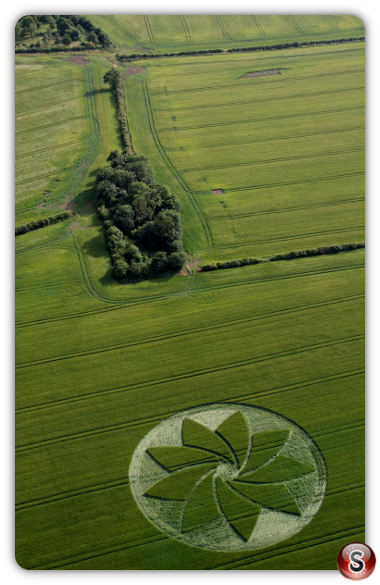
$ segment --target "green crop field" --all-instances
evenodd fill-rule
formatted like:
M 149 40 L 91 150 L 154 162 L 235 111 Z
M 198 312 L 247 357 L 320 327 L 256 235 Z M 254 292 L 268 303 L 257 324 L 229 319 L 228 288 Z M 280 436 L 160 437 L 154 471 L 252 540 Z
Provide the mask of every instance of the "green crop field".
M 196 239 L 192 223 L 187 236 L 188 248 L 195 246 L 202 260 L 223 260 L 248 256 L 264 256 L 288 250 L 360 240 L 364 237 L 364 99 L 363 43 L 334 47 L 312 48 L 257 54 L 212 56 L 135 62 L 132 68 L 147 65 L 141 73 L 127 76 L 126 83 L 127 106 L 137 150 L 153 155 L 162 174 L 162 180 L 183 193 L 194 221 L 199 227 Z M 278 70 L 280 74 L 244 79 L 246 73 Z
M 16 561 L 27 569 L 336 569 L 336 555 L 345 543 L 364 539 L 364 249 L 204 273 L 198 265 L 252 256 L 258 257 L 364 240 L 364 43 L 360 42 L 277 51 L 169 58 L 118 63 L 113 52 L 16 56 L 16 225 L 69 210 L 76 214 L 71 219 L 16 237 Z M 215 456 L 218 441 L 232 432 L 227 418 L 215 423 L 214 402 L 231 413 L 237 403 L 257 413 L 275 412 L 274 429 L 303 429 L 319 456 L 320 507 L 301 529 L 266 546 L 253 548 L 239 536 L 256 522 L 263 542 L 272 536 L 245 511 L 248 499 L 220 490 L 201 510 L 210 519 L 215 500 L 235 530 L 224 551 L 216 533 L 206 536 L 198 529 L 178 538 L 181 482 L 173 485 L 173 501 L 167 503 L 151 477 L 167 480 L 160 458 L 169 457 L 172 471 L 179 466 L 175 456 L 187 446 L 190 464 L 196 448 Z M 115 101 L 103 78 L 111 63 L 122 72 L 129 126 L 135 151 L 149 157 L 156 181 L 169 185 L 181 201 L 185 248 L 191 259 L 184 273 L 121 286 L 114 278 L 97 211 L 93 184 L 110 151 L 121 148 Z M 232 42 L 269 44 L 281 40 L 359 36 L 364 30 L 356 17 L 90 16 L 91 20 L 123 48 L 147 47 L 156 50 L 231 46 Z M 299 490 L 317 490 L 315 476 L 301 484 L 285 483 L 294 495 L 281 503 L 283 482 L 272 496 L 260 488 L 268 510 L 281 505 L 283 510 L 273 512 L 279 535 L 298 520 L 294 501 L 303 513 L 308 504 Z M 191 439 L 173 437 L 167 418 L 200 407 L 209 413 L 210 448 L 203 446 L 202 415 L 183 419 L 195 425 Z M 311 461 L 307 449 L 296 444 L 284 450 L 301 470 Z M 195 511 L 211 493 L 191 491 Z M 136 497 L 137 464 L 141 466 L 143 493 Z M 163 442 L 146 443 L 161 423 Z M 139 499 L 152 505 L 153 513 L 147 512 Z M 162 446 L 172 449 L 170 457 L 160 452 Z M 263 466 L 260 483 L 269 482 Z M 236 452 L 242 465 L 243 443 Z M 280 440 L 270 452 L 275 459 Z
M 257 16 L 237 15 L 151 15 L 147 16 L 137 15 L 124 15 L 92 16 L 87 16 L 94 25 L 104 30 L 118 47 L 131 51 L 144 49 L 157 51 L 172 50 L 191 50 L 200 49 L 273 44 L 280 42 L 343 38 L 353 36 L 363 36 L 365 26 L 357 16 L 313 16 L 303 15 L 291 16 L 261 15 Z

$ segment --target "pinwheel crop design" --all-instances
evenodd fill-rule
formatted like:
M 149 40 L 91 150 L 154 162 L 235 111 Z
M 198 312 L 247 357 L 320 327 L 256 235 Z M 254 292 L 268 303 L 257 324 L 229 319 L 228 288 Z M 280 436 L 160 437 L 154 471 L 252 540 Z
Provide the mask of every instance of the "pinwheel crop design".
M 242 540 L 248 541 L 263 508 L 272 509 L 294 515 L 302 515 L 295 497 L 284 482 L 315 472 L 315 468 L 298 460 L 281 454 L 280 450 L 289 438 L 290 430 L 284 429 L 256 433 L 250 437 L 244 415 L 239 411 L 230 416 L 214 431 L 190 418 L 184 418 L 182 425 L 182 446 L 151 447 L 147 453 L 156 463 L 167 471 L 168 475 L 146 490 L 144 497 L 185 502 L 180 527 L 181 532 L 187 532 L 213 521 L 222 515 Z

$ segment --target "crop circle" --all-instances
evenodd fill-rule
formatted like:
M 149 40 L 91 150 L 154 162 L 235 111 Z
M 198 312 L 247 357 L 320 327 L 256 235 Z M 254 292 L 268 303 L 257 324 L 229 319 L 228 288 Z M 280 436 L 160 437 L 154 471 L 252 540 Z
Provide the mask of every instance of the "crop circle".
M 234 551 L 253 550 L 276 544 L 296 534 L 313 519 L 324 499 L 327 483 L 327 469 L 322 455 L 316 444 L 300 426 L 279 414 L 262 408 L 240 404 L 216 403 L 181 411 L 158 424 L 141 441 L 134 452 L 129 471 L 130 485 L 134 499 L 144 515 L 161 531 L 190 545 L 216 550 Z

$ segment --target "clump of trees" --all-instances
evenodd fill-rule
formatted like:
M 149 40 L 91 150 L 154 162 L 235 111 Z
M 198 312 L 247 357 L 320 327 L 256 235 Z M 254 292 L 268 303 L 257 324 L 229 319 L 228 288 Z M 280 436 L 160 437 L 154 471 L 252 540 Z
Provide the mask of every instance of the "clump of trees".
M 351 243 L 329 246 L 322 246 L 311 249 L 293 251 L 264 258 L 259 258 L 247 257 L 242 259 L 232 260 L 224 262 L 210 263 L 206 264 L 201 267 L 201 271 L 207 272 L 216 270 L 240 267 L 262 263 L 293 259 L 314 256 L 333 254 L 345 251 L 355 250 L 356 249 L 365 248 L 365 243 L 361 242 L 356 243 Z
M 98 173 L 96 184 L 96 192 L 98 200 L 98 213 L 105 231 L 105 235 L 116 279 L 121 282 L 136 281 L 171 272 L 179 272 L 185 263 L 187 258 L 182 242 L 182 231 L 179 201 L 169 188 L 154 182 L 152 171 L 147 159 L 141 155 L 112 151 L 107 160 L 110 164 Z
M 49 226 L 50 225 L 58 223 L 67 219 L 71 218 L 74 214 L 73 212 L 66 212 L 66 211 L 50 217 L 45 218 L 41 218 L 15 228 L 15 236 L 21 235 L 34 230 Z
M 39 40 L 22 50 L 15 51 L 18 52 L 38 52 L 56 52 L 59 45 L 61 49 L 71 50 L 70 46 L 73 42 L 82 41 L 77 48 L 85 50 L 96 48 L 107 48 L 113 45 L 111 40 L 107 34 L 99 28 L 95 27 L 90 20 L 83 16 L 69 15 L 28 15 L 23 17 L 17 22 L 15 31 L 16 41 L 22 41 L 29 37 L 33 38 L 38 36 Z

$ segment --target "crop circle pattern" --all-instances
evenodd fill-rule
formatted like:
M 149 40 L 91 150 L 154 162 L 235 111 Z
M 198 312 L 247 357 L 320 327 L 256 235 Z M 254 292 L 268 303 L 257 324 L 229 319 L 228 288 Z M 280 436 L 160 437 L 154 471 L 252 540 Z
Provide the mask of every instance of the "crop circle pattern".
M 300 426 L 273 411 L 241 404 L 215 403 L 179 412 L 158 424 L 140 442 L 133 455 L 129 472 L 131 491 L 140 510 L 155 526 L 168 535 L 191 545 L 214 550 L 237 551 L 258 549 L 275 544 L 294 535 L 310 522 L 318 511 L 323 501 L 327 484 L 327 469 L 322 455 L 316 444 Z

